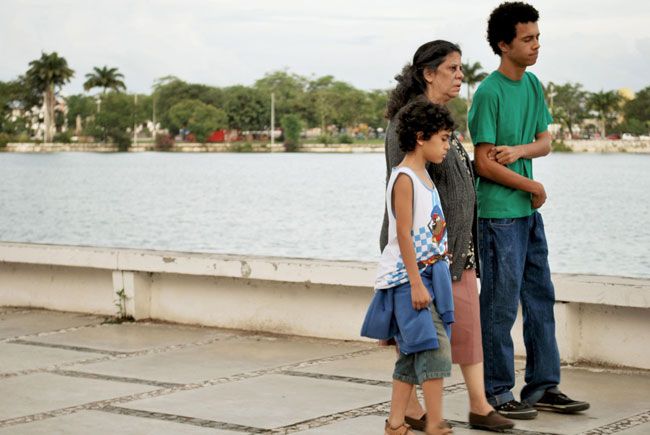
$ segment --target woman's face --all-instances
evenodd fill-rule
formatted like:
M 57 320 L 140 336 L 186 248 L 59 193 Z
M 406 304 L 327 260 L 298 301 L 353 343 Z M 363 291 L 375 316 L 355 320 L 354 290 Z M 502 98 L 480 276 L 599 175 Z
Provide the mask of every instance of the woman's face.
M 432 96 L 435 103 L 444 103 L 458 96 L 464 75 L 462 71 L 461 56 L 459 52 L 452 52 L 446 56 L 444 60 L 435 71 L 429 68 L 425 68 L 424 73 L 424 77 L 427 84 L 427 95 L 431 98 Z

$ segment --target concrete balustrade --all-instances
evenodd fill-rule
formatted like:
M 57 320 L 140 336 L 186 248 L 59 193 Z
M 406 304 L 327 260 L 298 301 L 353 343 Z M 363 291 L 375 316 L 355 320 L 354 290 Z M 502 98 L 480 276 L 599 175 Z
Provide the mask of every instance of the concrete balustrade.
M 564 144 L 576 152 L 611 153 L 624 152 L 646 154 L 650 154 L 650 139 L 620 140 L 598 139 L 600 140 L 565 140 Z M 23 153 L 79 152 L 119 152 L 117 144 L 91 143 L 29 143 L 8 143 L 4 149 L 0 148 L 0 151 Z M 255 143 L 248 146 L 246 142 L 222 143 L 202 143 L 176 142 L 168 151 L 179 152 L 224 152 L 243 151 L 262 152 L 285 152 L 284 143 Z M 322 153 L 384 153 L 384 143 L 359 143 L 350 144 L 299 144 L 297 151 L 301 152 Z M 129 152 L 136 152 L 155 151 L 155 143 L 141 141 L 136 144 L 132 144 L 129 148 Z M 464 145 L 468 152 L 473 152 L 473 144 L 468 140 L 464 140 Z
M 152 319 L 229 328 L 359 341 L 359 330 L 367 305 L 371 298 L 375 269 L 375 263 L 191 253 L 88 247 L 7 243 L 0 243 L 0 305 L 33 307 L 107 315 L 117 315 L 117 293 L 123 289 L 126 296 L 126 313 L 138 319 Z M 650 369 L 650 280 L 599 276 L 555 274 L 556 298 L 556 330 L 562 359 L 568 362 L 586 361 L 596 363 Z M 519 316 L 513 335 L 517 355 L 525 354 Z

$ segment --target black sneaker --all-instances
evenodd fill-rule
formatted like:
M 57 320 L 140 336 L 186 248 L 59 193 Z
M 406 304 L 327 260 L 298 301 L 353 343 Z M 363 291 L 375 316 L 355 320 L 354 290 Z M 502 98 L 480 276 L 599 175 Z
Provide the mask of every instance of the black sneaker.
M 571 399 L 556 388 L 551 388 L 545 391 L 542 397 L 534 406 L 537 410 L 557 412 L 569 414 L 584 411 L 589 409 L 590 405 L 588 402 L 578 401 Z
M 536 418 L 538 414 L 537 410 L 525 403 L 519 402 L 515 400 L 510 401 L 494 407 L 498 413 L 507 418 L 514 419 L 528 420 Z

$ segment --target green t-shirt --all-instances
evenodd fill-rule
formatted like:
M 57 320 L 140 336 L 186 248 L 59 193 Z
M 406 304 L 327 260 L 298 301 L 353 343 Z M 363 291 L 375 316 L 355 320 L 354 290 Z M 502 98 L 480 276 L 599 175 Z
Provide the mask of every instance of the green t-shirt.
M 481 83 L 476 91 L 468 117 L 468 122 L 473 144 L 485 143 L 512 146 L 534 142 L 537 134 L 547 131 L 548 125 L 552 120 L 545 101 L 542 85 L 534 74 L 527 71 L 519 82 L 512 80 L 496 70 Z M 479 176 L 476 184 L 478 208 L 478 217 L 483 218 L 515 218 L 529 216 L 534 212 L 531 203 L 531 193 L 507 187 Z M 533 180 L 532 159 L 519 159 L 507 167 L 521 175 Z

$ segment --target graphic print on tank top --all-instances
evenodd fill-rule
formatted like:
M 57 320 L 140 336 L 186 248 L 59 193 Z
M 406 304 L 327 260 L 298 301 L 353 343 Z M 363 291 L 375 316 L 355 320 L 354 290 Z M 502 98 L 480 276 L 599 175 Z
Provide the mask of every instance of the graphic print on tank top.
M 446 222 L 440 204 L 435 202 L 435 195 L 432 195 L 433 207 L 431 214 L 431 219 L 427 225 L 411 231 L 418 269 L 422 270 L 428 265 L 432 264 L 445 257 L 448 247 L 446 233 Z M 399 258 L 395 266 L 395 271 L 389 277 L 388 282 L 388 286 L 393 286 L 403 283 L 406 275 L 406 270 L 400 254 Z
M 439 260 L 447 252 L 446 223 L 442 210 L 438 204 L 435 204 L 431 215 L 431 220 L 427 226 L 427 230 L 425 233 L 426 238 L 431 234 L 431 251 L 425 251 L 425 258 L 422 260 L 418 260 L 418 268 L 421 269 Z

